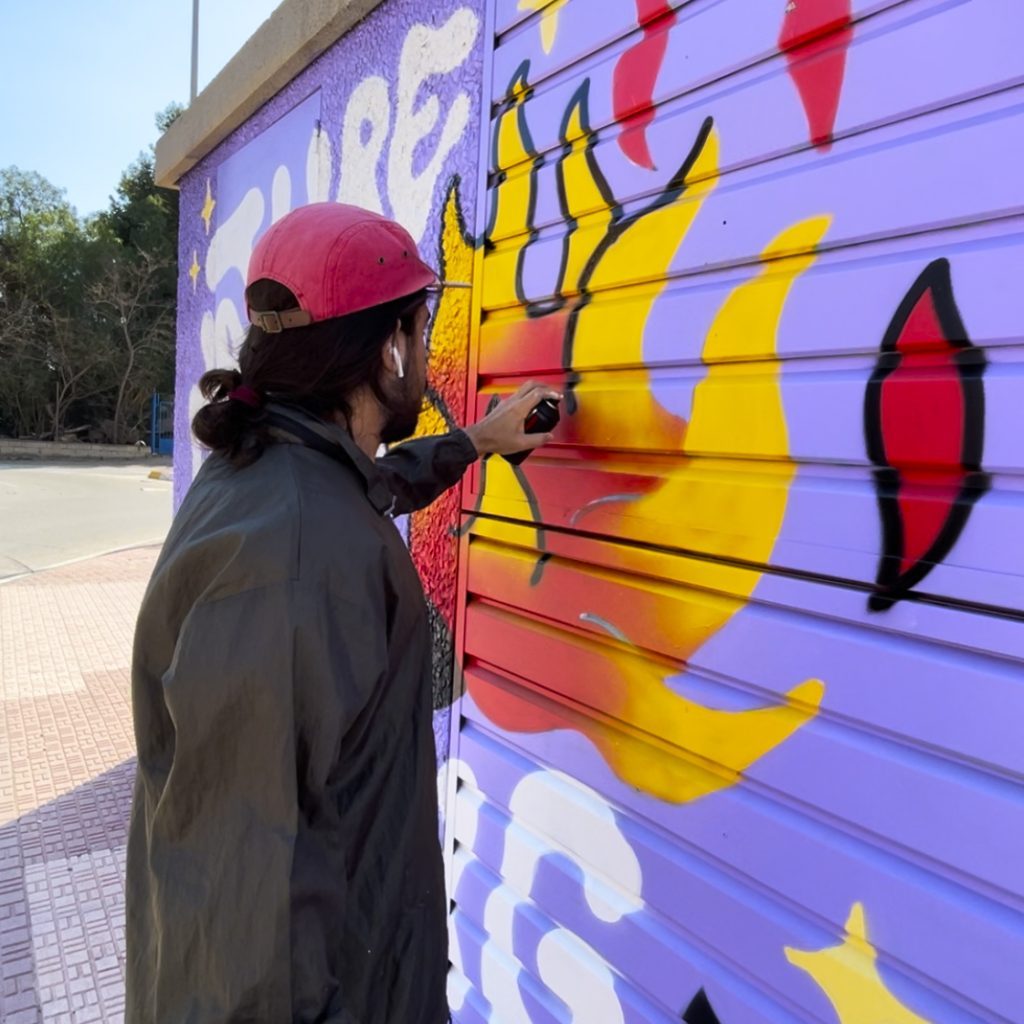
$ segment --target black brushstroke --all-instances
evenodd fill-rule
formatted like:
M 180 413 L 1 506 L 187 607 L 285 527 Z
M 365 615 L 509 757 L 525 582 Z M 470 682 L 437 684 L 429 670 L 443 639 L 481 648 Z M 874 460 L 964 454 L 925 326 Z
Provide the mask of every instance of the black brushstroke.
M 524 306 L 529 305 L 523 287 L 523 274 L 527 249 L 537 241 L 538 232 L 535 226 L 537 198 L 537 175 L 546 162 L 544 156 L 539 154 L 533 141 L 525 115 L 525 106 L 534 93 L 529 83 L 530 61 L 525 59 L 514 72 L 507 92 L 511 94 L 519 84 L 523 87 L 522 95 L 508 103 L 498 115 L 499 125 L 493 134 L 492 155 L 492 166 L 497 168 L 499 163 L 498 148 L 502 128 L 500 122 L 514 110 L 524 151 L 530 159 L 528 203 L 524 228 L 529 236 L 517 255 L 517 263 L 514 280 L 517 298 Z M 485 252 L 491 251 L 495 248 L 492 236 L 497 220 L 499 204 L 499 188 L 508 178 L 507 172 L 502 168 L 495 172 L 490 185 L 494 194 L 482 242 Z
M 573 234 L 578 230 L 579 224 L 570 209 L 565 176 L 565 161 L 572 155 L 574 140 L 569 139 L 569 127 L 574 109 L 578 106 L 581 128 L 587 139 L 584 149 L 584 159 L 590 174 L 609 212 L 613 224 L 622 217 L 622 207 L 618 204 L 593 152 L 597 142 L 596 136 L 591 130 L 589 106 L 590 79 L 586 78 L 572 96 L 562 118 L 559 134 L 562 145 L 562 156 L 556 167 L 556 184 L 559 203 L 566 229 L 562 242 L 562 251 L 556 279 L 555 298 L 547 302 L 542 309 L 536 303 L 533 310 L 528 310 L 528 315 L 546 315 L 559 311 L 567 304 L 566 287 L 566 278 Z
M 687 1024 L 722 1024 L 712 1007 L 704 989 L 702 987 L 694 997 L 682 1015 L 682 1020 Z

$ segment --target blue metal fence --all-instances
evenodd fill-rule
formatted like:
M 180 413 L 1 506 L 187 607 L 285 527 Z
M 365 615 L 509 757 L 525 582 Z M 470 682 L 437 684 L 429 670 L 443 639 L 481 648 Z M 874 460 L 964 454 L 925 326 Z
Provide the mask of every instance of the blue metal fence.
M 169 455 L 173 454 L 173 418 L 174 402 L 173 398 L 164 398 L 158 393 L 154 393 L 152 397 L 151 414 L 151 428 L 150 447 L 154 454 Z

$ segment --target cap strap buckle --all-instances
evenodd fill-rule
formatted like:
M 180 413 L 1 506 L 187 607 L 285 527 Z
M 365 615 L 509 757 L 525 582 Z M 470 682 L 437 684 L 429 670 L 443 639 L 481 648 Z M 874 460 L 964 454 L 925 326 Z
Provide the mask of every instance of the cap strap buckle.
M 261 328 L 264 332 L 273 334 L 280 333 L 289 328 L 309 325 L 312 321 L 312 316 L 306 311 L 299 308 L 283 311 L 250 311 L 250 320 L 253 325 Z
M 269 311 L 257 315 L 256 319 L 259 326 L 267 333 L 280 333 L 284 330 L 280 315 L 277 311 Z

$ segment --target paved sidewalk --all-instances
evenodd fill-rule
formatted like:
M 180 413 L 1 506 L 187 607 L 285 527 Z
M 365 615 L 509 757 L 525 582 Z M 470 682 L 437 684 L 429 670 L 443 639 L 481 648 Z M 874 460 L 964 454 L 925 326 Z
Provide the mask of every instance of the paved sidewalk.
M 43 572 L 0 585 L 0 983 L 0 1019 L 5 1024 L 88 1024 L 123 1020 L 124 994 L 124 855 L 134 769 L 129 686 L 130 649 L 136 614 L 159 548 L 153 547 L 126 551 Z

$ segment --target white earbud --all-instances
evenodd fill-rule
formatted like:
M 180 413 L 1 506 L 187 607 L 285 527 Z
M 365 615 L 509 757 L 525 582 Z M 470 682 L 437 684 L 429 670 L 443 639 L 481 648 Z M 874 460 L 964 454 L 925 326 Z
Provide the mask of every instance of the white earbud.
M 400 353 L 395 344 L 391 344 L 391 352 L 396 365 L 396 372 L 399 379 L 404 378 L 404 368 L 402 359 Z

